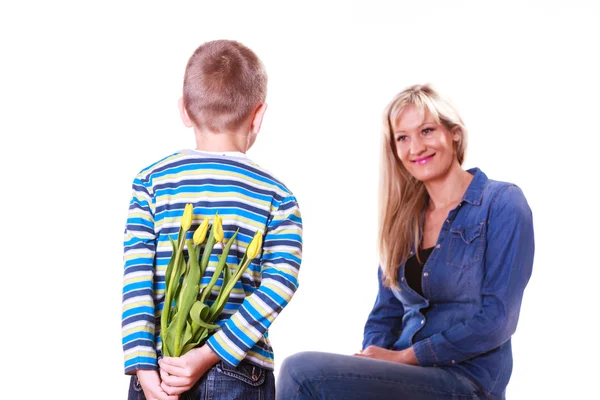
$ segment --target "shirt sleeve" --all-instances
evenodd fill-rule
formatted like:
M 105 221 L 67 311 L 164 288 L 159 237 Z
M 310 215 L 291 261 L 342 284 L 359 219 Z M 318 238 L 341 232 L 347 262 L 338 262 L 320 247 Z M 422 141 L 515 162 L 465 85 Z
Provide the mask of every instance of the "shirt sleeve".
M 362 348 L 364 349 L 371 345 L 373 345 L 384 348 L 391 348 L 394 343 L 400 336 L 402 325 L 402 318 L 404 313 L 404 309 L 402 304 L 393 294 L 390 288 L 383 285 L 383 273 L 380 267 L 378 270 L 378 292 L 374 306 L 365 324 Z
M 302 221 L 300 211 L 295 197 L 291 195 L 281 201 L 268 224 L 263 243 L 261 262 L 261 283 L 254 293 L 246 298 L 237 311 L 223 324 L 220 329 L 208 339 L 207 344 L 223 361 L 232 366 L 237 366 L 245 357 L 247 353 L 263 336 L 276 317 L 289 302 L 299 286 L 298 275 L 301 262 L 302 242 Z
M 531 275 L 534 255 L 534 236 L 531 210 L 521 190 L 516 185 L 508 185 L 499 192 L 492 204 L 489 218 L 487 236 L 487 248 L 485 256 L 485 274 L 482 290 L 482 307 L 479 313 L 472 318 L 415 344 L 413 348 L 417 359 L 420 365 L 427 366 L 434 364 L 442 366 L 455 364 L 492 350 L 498 347 L 510 338 L 516 329 L 524 290 Z
M 153 297 L 154 255 L 155 257 L 156 237 L 154 227 L 154 208 L 151 193 L 148 183 L 137 176 L 132 185 L 133 192 L 128 213 L 124 237 L 124 269 L 122 315 L 122 341 L 126 374 L 132 374 L 139 369 L 157 369 L 157 356 L 155 348 L 155 307 Z

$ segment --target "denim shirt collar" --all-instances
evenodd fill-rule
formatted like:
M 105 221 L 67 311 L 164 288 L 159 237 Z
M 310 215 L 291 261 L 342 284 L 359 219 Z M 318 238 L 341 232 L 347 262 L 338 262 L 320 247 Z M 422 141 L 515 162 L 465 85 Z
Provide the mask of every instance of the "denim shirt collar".
M 483 192 L 488 179 L 484 172 L 483 172 L 478 168 L 473 168 L 466 171 L 474 176 L 462 198 L 461 202 L 466 202 L 470 204 L 479 206 L 482 202 Z M 426 211 L 426 206 L 421 213 L 421 224 L 424 223 Z M 422 230 L 420 233 L 419 241 L 422 240 Z M 414 252 L 414 247 L 411 254 L 411 256 Z
M 482 201 L 483 194 L 484 188 L 488 180 L 487 176 L 478 168 L 473 168 L 466 171 L 474 175 L 474 176 L 465 193 L 463 197 L 462 201 L 469 203 L 473 205 L 481 205 Z
M 478 168 L 472 168 L 467 171 L 474 176 L 467 189 L 463 197 L 461 202 L 466 202 L 473 205 L 480 206 L 482 202 L 484 188 L 488 180 L 487 175 Z M 426 208 L 424 208 L 421 214 L 421 224 L 423 224 L 425 220 Z M 413 244 L 410 256 L 414 255 L 416 251 L 416 246 Z M 423 234 L 422 230 L 423 226 L 422 225 L 419 234 L 419 242 L 421 242 Z

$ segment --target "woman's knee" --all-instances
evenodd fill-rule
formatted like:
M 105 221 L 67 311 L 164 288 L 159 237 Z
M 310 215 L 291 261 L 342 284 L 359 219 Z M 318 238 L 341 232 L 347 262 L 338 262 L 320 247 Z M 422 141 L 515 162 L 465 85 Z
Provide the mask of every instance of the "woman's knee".
M 285 359 L 282 364 L 280 370 L 280 376 L 287 375 L 285 376 L 296 377 L 305 375 L 305 373 L 314 369 L 315 356 L 316 352 L 301 352 L 290 356 Z

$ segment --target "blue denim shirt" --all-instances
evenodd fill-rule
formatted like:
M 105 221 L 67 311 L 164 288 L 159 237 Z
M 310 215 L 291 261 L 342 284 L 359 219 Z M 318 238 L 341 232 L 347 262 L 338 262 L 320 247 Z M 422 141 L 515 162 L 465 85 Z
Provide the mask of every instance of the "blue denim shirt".
M 372 345 L 401 351 L 412 346 L 420 365 L 459 369 L 477 383 L 489 398 L 502 399 L 512 371 L 511 336 L 516 330 L 523 293 L 531 274 L 534 254 L 534 236 L 531 210 L 521 190 L 513 184 L 490 180 L 480 169 L 472 169 L 473 178 L 462 200 L 449 214 L 441 229 L 437 242 L 423 269 L 422 281 L 423 297 L 407 286 L 403 263 L 398 270 L 399 288 L 383 287 L 381 268 L 379 272 L 379 293 L 365 326 L 363 348 Z M 425 307 L 429 307 L 424 318 L 420 310 Z

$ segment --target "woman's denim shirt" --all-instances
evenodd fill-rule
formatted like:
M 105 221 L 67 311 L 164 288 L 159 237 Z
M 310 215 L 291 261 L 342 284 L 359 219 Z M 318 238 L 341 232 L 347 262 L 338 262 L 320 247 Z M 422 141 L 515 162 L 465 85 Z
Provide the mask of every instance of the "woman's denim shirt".
M 379 269 L 379 293 L 365 327 L 363 348 L 373 345 L 401 351 L 412 346 L 420 366 L 448 367 L 460 369 L 476 382 L 490 399 L 503 398 L 512 370 L 511 336 L 516 329 L 524 289 L 531 275 L 534 253 L 534 236 L 531 210 L 521 190 L 513 184 L 489 180 L 480 169 L 472 169 L 473 178 L 462 200 L 449 214 L 441 229 L 437 242 L 423 269 L 422 280 L 423 298 L 406 284 L 404 264 L 400 265 L 398 272 L 398 288 L 389 289 L 382 285 L 382 273 Z M 425 318 L 419 310 L 428 307 Z

